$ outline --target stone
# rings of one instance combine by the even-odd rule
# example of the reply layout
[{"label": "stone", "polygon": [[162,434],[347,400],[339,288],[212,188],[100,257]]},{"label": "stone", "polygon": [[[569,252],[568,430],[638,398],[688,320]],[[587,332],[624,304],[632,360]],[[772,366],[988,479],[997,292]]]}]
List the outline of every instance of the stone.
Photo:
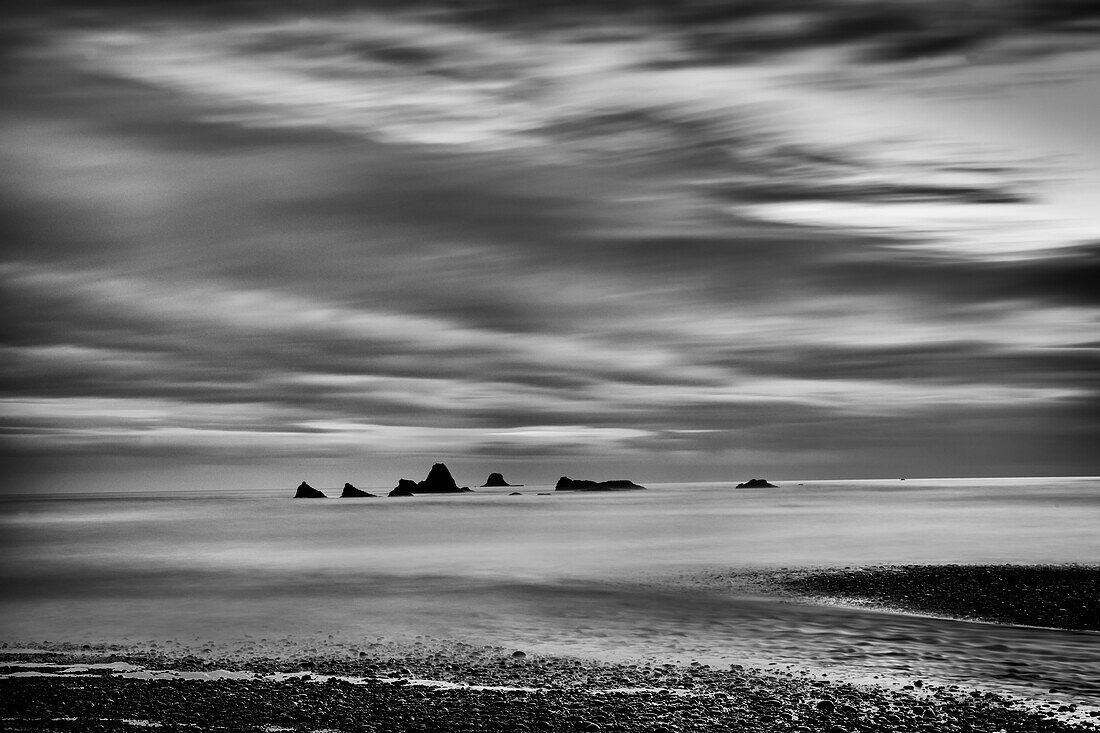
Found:
[{"label": "stone", "polygon": [[520,492],[511,492],[510,491],[509,496],[520,496],[523,494]]},{"label": "stone", "polygon": [[349,483],[345,483],[342,491],[341,498],[375,497],[376,495],[370,493],[357,488]]},{"label": "stone", "polygon": [[459,488],[445,464],[435,463],[430,470],[428,475],[424,480],[417,483],[415,493],[448,493],[464,491],[471,491],[468,487]]},{"label": "stone", "polygon": [[459,490],[457,485],[445,464],[439,463],[435,463],[431,468],[427,477],[422,481],[418,482],[417,486],[421,491],[430,492],[451,492]]},{"label": "stone", "polygon": [[326,495],[322,492],[314,488],[304,481],[297,487],[296,493],[294,498],[326,498]]},{"label": "stone", "polygon": [[590,480],[576,480],[563,476],[558,481],[555,487],[556,491],[611,491],[644,489],[645,487],[634,483],[629,480],[612,480],[599,482]]},{"label": "stone", "polygon": [[779,488],[775,485],[770,483],[764,479],[759,478],[755,478],[746,482],[738,484],[736,488]]},{"label": "stone", "polygon": [[398,486],[389,492],[388,497],[409,497],[414,496],[414,491],[417,487],[416,483],[410,480],[403,478],[399,480]]},{"label": "stone", "polygon": [[431,467],[428,475],[424,480],[415,483],[407,479],[401,479],[397,487],[390,492],[388,496],[413,496],[421,494],[473,492],[469,487],[458,487],[445,464],[437,463]]},{"label": "stone", "polygon": [[490,473],[486,481],[482,486],[485,487],[506,487],[513,486],[505,481],[501,473],[495,472]]}]

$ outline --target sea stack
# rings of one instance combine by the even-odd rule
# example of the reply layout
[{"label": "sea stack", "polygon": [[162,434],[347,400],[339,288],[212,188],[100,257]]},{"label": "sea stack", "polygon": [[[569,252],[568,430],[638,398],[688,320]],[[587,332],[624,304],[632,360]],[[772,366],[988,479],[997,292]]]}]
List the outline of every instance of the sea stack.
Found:
[{"label": "sea stack", "polygon": [[613,491],[646,489],[645,487],[634,483],[629,480],[612,480],[606,481],[576,480],[563,476],[558,481],[555,487],[556,491]]},{"label": "sea stack", "polygon": [[326,495],[322,492],[312,487],[303,481],[298,487],[294,498],[326,498]]},{"label": "sea stack", "polygon": [[482,486],[485,487],[505,487],[514,486],[505,481],[501,473],[495,472],[490,473],[486,481]]},{"label": "sea stack", "polygon": [[370,493],[357,488],[349,483],[345,483],[342,491],[341,498],[375,497],[376,495]]},{"label": "sea stack", "polygon": [[417,491],[420,493],[448,493],[468,490],[459,488],[445,464],[439,463],[435,463],[430,470],[428,475],[424,480],[417,483]]},{"label": "sea stack", "polygon": [[471,492],[471,488],[465,487],[459,488],[445,465],[441,463],[437,463],[432,466],[427,477],[422,481],[415,483],[407,479],[401,479],[397,487],[389,493],[389,496],[413,496],[421,494],[440,493],[450,493]]},{"label": "sea stack", "polygon": [[389,492],[388,497],[410,497],[415,496],[413,492],[416,488],[416,483],[410,480],[403,478],[399,480],[398,486]]},{"label": "sea stack", "polygon": [[746,482],[738,484],[735,488],[779,488],[775,485],[770,483],[764,479],[755,478]]}]

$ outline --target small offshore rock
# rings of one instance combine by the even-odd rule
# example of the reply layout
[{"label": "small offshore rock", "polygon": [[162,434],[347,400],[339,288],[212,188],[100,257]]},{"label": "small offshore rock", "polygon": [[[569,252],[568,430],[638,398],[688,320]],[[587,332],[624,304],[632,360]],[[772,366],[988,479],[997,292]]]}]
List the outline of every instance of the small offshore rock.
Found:
[{"label": "small offshore rock", "polygon": [[403,478],[399,480],[398,486],[389,492],[388,497],[410,497],[415,496],[413,492],[416,488],[416,483],[410,480]]},{"label": "small offshore rock", "polygon": [[766,480],[761,478],[754,478],[746,482],[738,484],[735,488],[779,488],[775,485],[770,483]]},{"label": "small offshore rock", "polygon": [[577,480],[562,476],[555,485],[555,491],[611,491],[644,489],[645,487],[628,480],[611,480],[607,481]]},{"label": "small offshore rock", "polygon": [[494,472],[490,473],[486,481],[482,486],[485,487],[509,487],[514,485],[507,483],[500,472]]},{"label": "small offshore rock", "polygon": [[314,488],[307,483],[303,481],[297,488],[294,498],[326,498],[326,495],[322,492]]},{"label": "small offshore rock", "polygon": [[341,498],[375,497],[376,495],[370,493],[357,488],[349,483],[345,483],[342,491]]}]

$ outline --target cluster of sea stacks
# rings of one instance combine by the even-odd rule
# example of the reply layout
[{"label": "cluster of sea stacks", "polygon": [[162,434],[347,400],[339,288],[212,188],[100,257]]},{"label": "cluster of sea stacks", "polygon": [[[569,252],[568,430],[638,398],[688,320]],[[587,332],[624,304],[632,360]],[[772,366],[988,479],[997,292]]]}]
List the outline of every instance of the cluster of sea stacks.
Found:
[{"label": "cluster of sea stacks", "polygon": [[[472,492],[469,487],[459,487],[445,464],[435,463],[425,479],[418,482],[402,478],[396,487],[388,493],[388,497],[409,497],[425,494],[440,494]],[[628,480],[595,481],[587,480],[574,480],[563,476],[558,481],[555,488],[559,491],[614,491],[643,489],[646,488]],[[303,481],[297,488],[295,498],[327,498],[325,493]],[[357,488],[349,483],[345,483],[340,498],[353,498],[376,497],[376,495]],[[503,487],[522,486],[507,483],[501,473],[494,472],[489,475],[482,487]],[[518,491],[510,495],[519,495]]]},{"label": "cluster of sea stacks", "polygon": [[[399,480],[398,485],[388,493],[388,497],[411,497],[423,494],[440,494],[473,492],[468,486],[459,488],[445,464],[435,463],[425,479],[418,482],[403,478]],[[640,490],[646,488],[629,480],[596,481],[584,479],[572,479],[562,476],[555,485],[555,491],[611,491]],[[295,498],[327,498],[326,494],[303,481],[297,488]],[[361,498],[378,496],[357,488],[349,483],[345,483],[340,498]],[[514,487],[522,484],[508,484],[501,473],[492,472],[482,487]],[[764,479],[752,479],[744,483],[738,484],[736,488],[778,488]],[[518,491],[509,495],[521,495]]]}]

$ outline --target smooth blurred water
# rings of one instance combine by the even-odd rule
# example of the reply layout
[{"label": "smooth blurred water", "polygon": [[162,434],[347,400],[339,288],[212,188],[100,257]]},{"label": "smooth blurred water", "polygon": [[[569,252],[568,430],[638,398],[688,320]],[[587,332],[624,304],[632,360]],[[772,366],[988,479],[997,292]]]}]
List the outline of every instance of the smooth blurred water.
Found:
[{"label": "smooth blurred water", "polygon": [[1048,479],[837,481],[785,483],[779,489],[737,490],[730,484],[668,484],[637,492],[536,494],[550,486],[478,490],[475,494],[407,498],[292,500],[292,490],[95,495],[74,493],[0,498],[0,638],[10,641],[238,640],[245,638],[333,638],[349,642],[420,635],[622,659],[645,658],[828,668],[850,677],[876,673],[969,682],[1025,694],[1054,687],[1100,705],[1100,635],[987,625],[793,604],[739,594],[712,582],[693,582],[734,569],[896,563],[1100,563],[1100,479]]}]

